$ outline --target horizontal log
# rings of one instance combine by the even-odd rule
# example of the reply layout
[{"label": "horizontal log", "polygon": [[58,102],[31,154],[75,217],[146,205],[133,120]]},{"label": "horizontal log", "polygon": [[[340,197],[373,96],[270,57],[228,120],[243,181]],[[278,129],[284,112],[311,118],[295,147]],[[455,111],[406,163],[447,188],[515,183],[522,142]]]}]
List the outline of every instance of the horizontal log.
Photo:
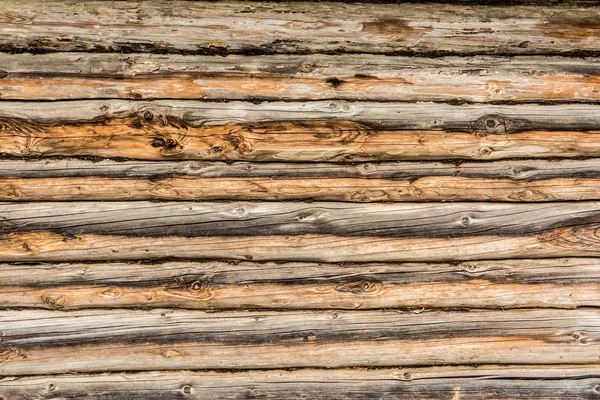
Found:
[{"label": "horizontal log", "polygon": [[600,107],[593,105],[456,106],[437,104],[318,102],[296,103],[208,103],[171,101],[146,103],[119,101],[52,102],[0,102],[0,154],[23,157],[66,156],[121,157],[154,160],[184,160],[341,161],[464,159],[491,160],[509,158],[600,157]]},{"label": "horizontal log", "polygon": [[151,99],[266,100],[307,100],[340,99],[378,101],[454,101],[484,102],[497,101],[528,102],[553,102],[562,101],[597,102],[600,98],[600,68],[595,58],[535,57],[450,57],[432,58],[396,57],[369,55],[235,56],[226,57],[130,54],[57,53],[41,55],[23,54],[6,54],[0,60],[0,80],[1,98],[5,100],[46,100],[98,98],[109,99]]},{"label": "horizontal log", "polygon": [[200,203],[178,202],[39,202],[35,203],[0,203],[0,234],[27,233],[47,231],[67,236],[82,235],[121,235],[131,237],[149,237],[174,236],[191,238],[216,236],[237,237],[292,235],[336,235],[344,237],[439,238],[472,237],[493,233],[498,236],[539,235],[557,228],[577,227],[582,228],[600,223],[600,202],[579,202],[531,204],[484,203],[453,203],[357,204],[324,202],[306,203]]},{"label": "horizontal log", "polygon": [[0,203],[0,261],[12,262],[43,261],[120,260],[170,258],[191,258],[333,262],[439,261],[514,258],[599,257],[600,203],[589,202],[528,204],[492,203],[438,203],[364,204],[342,203],[232,203],[72,202],[50,203]]},{"label": "horizontal log", "polygon": [[508,311],[434,312],[355,311],[253,312],[238,311],[211,313],[186,310],[178,311],[158,309],[147,311],[125,310],[89,310],[68,312],[29,310],[0,312],[3,340],[0,352],[0,375],[33,375],[50,373],[190,369],[242,369],[299,367],[386,366],[465,364],[590,364],[598,361],[597,343],[600,324],[600,313],[596,310],[542,310]]},{"label": "horizontal log", "polygon": [[407,162],[385,163],[362,163],[351,165],[316,163],[273,163],[173,162],[113,161],[107,160],[94,162],[74,159],[36,161],[14,160],[0,160],[0,199],[15,201],[134,200],[309,200],[361,202],[395,201],[492,201],[525,202],[589,200],[600,200],[600,159],[551,161],[534,160],[460,164]]},{"label": "horizontal log", "polygon": [[521,6],[513,8],[484,6],[421,4],[365,4],[282,2],[236,2],[182,1],[124,2],[56,0],[50,1],[29,0],[5,5],[1,16],[3,33],[0,39],[0,50],[11,52],[29,51],[35,52],[73,51],[189,53],[208,54],[245,53],[268,53],[359,52],[393,54],[400,52],[425,53],[437,52],[531,54],[565,53],[600,50],[600,35],[597,25],[600,13],[597,8],[564,6],[548,8]]},{"label": "horizontal log", "polygon": [[559,366],[546,365],[537,367],[525,366],[442,367],[387,369],[340,369],[336,370],[306,369],[291,371],[279,370],[232,372],[217,372],[163,371],[134,373],[11,377],[0,380],[0,396],[13,400],[28,400],[33,398],[58,399],[156,400],[168,398],[215,399],[246,399],[251,396],[258,398],[315,399],[416,399],[449,398],[489,399],[501,393],[504,398],[533,399],[597,399],[600,371],[597,365]]},{"label": "horizontal log", "polygon": [[161,307],[199,309],[230,309],[239,308],[260,309],[306,309],[449,308],[502,308],[543,307],[572,308],[584,306],[600,306],[600,259],[575,258],[571,259],[486,261],[445,264],[340,264],[221,262],[169,262],[157,264],[124,263],[74,264],[0,264],[0,307],[45,308],[63,310],[98,307]]}]

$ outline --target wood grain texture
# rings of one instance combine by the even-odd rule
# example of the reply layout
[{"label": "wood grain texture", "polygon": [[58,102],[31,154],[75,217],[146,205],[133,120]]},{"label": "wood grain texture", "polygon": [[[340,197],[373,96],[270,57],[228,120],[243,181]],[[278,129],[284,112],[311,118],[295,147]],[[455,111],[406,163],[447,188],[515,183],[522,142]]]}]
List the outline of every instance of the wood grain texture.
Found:
[{"label": "wood grain texture", "polygon": [[300,367],[387,366],[463,364],[589,364],[598,362],[598,333],[600,326],[600,313],[596,310],[540,310],[445,312],[352,311],[256,312],[237,311],[214,313],[185,310],[178,311],[157,309],[148,311],[124,310],[89,310],[68,312],[25,310],[0,312],[3,340],[0,356],[0,375],[31,375],[73,372],[132,371],[166,369],[244,369]]},{"label": "wood grain texture", "polygon": [[276,260],[334,262],[350,262],[435,261],[515,258],[599,257],[600,202],[588,202],[528,204],[490,203],[437,203],[363,204],[341,203],[231,203],[73,202],[39,203],[4,203],[0,205],[1,224],[0,259],[7,262],[101,260],[129,260],[167,258],[195,258],[253,260]]},{"label": "wood grain texture", "polygon": [[41,103],[6,102],[0,103],[0,154],[23,157],[66,156],[121,157],[152,160],[186,160],[330,161],[337,162],[362,161],[460,159],[491,160],[509,158],[600,157],[600,107],[593,105],[456,106],[437,104],[318,102],[296,103],[209,103],[169,101],[148,103],[119,101],[82,101],[78,102]]},{"label": "wood grain texture", "polygon": [[250,397],[270,399],[280,398],[293,399],[407,399],[459,398],[484,399],[496,397],[500,394],[506,399],[597,399],[599,389],[600,371],[597,365],[559,366],[546,365],[537,367],[517,366],[504,367],[498,366],[409,368],[372,370],[360,369],[319,370],[315,369],[231,372],[157,372],[108,374],[11,377],[0,379],[0,396],[13,400],[26,400],[34,398],[63,399],[156,400],[163,399],[246,399]]},{"label": "wood grain texture", "polygon": [[600,306],[600,259],[569,259],[480,261],[446,264],[334,264],[290,263],[212,262],[120,263],[0,264],[0,307],[20,307],[65,310],[88,308],[166,307],[196,309],[297,309],[458,308],[504,308],[540,307],[573,308],[587,306]]},{"label": "wood grain texture", "polygon": [[57,53],[40,55],[24,54],[5,54],[0,59],[0,100],[46,100],[98,98],[107,99],[122,99],[295,100],[343,99],[369,101],[386,101],[551,102],[597,102],[600,98],[600,68],[595,58],[535,57],[496,57],[492,56],[427,58],[362,55],[355,54],[339,56],[317,55],[232,56],[224,57],[136,54]]},{"label": "wood grain texture", "polygon": [[0,160],[0,199],[14,201],[132,200],[308,200],[357,202],[450,201],[491,201],[528,202],[594,200],[600,200],[600,159],[551,161],[533,160],[455,164],[431,162],[360,163],[349,165],[318,163],[234,163],[189,161],[183,162],[114,161],[106,160],[94,162],[74,159],[36,161],[14,160]]},{"label": "wood grain texture", "polygon": [[400,52],[423,53],[453,52],[466,54],[489,53],[528,54],[566,54],[577,51],[599,51],[600,35],[597,25],[600,13],[597,8],[564,6],[548,8],[521,6],[509,9],[504,7],[425,4],[362,4],[282,2],[177,2],[158,1],[138,3],[131,1],[118,2],[57,0],[52,1],[28,0],[3,6],[0,45],[2,51],[50,52],[57,51],[142,52],[220,54],[233,53],[316,53],[359,52],[393,54]]},{"label": "wood grain texture", "polygon": [[132,237],[199,237],[222,236],[230,237],[296,235],[338,235],[344,237],[433,238],[469,237],[492,233],[501,236],[540,234],[558,228],[593,226],[600,222],[600,202],[579,202],[532,204],[481,203],[449,203],[357,204],[330,202],[300,203],[262,203],[240,202],[230,203],[146,202],[37,202],[33,203],[0,203],[0,234],[25,233],[47,231],[65,235],[120,235]]}]

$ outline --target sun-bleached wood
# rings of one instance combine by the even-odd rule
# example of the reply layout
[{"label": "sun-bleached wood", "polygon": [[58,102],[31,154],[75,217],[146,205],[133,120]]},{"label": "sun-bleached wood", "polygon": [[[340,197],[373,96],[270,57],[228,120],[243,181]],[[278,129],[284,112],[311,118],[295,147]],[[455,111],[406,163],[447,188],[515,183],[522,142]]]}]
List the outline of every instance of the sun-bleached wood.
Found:
[{"label": "sun-bleached wood", "polygon": [[28,400],[33,398],[58,399],[66,397],[73,399],[152,400],[170,398],[239,400],[251,397],[261,398],[312,399],[410,399],[453,398],[488,399],[500,393],[506,398],[525,399],[594,399],[598,396],[600,376],[600,370],[597,365],[537,366],[485,366],[475,367],[449,367],[374,369],[313,369],[229,372],[158,371],[135,373],[9,377],[0,380],[0,396],[13,400]]},{"label": "sun-bleached wood", "polygon": [[398,308],[493,308],[540,307],[573,308],[585,306],[600,306],[600,259],[575,258],[571,259],[477,261],[447,264],[347,264],[220,262],[169,262],[156,264],[134,263],[0,264],[0,307],[45,308],[63,310],[86,308],[168,307],[196,309],[233,309],[237,308],[268,309],[321,309],[330,308],[353,309]]},{"label": "sun-bleached wood", "polygon": [[181,162],[116,161],[54,160],[0,160],[0,199],[15,201],[131,200],[310,200],[360,202],[401,201],[493,201],[526,202],[591,200],[600,200],[600,159],[549,161],[538,160],[502,161],[483,163],[438,163],[408,162],[362,163],[347,165],[316,163],[234,163],[189,161]]},{"label": "sun-bleached wood", "polygon": [[58,53],[41,55],[23,54],[7,54],[0,57],[0,98],[6,100],[112,99],[166,99],[247,100],[251,99],[296,100],[346,99],[368,101],[453,101],[485,102],[496,101],[529,102],[553,102],[562,101],[597,102],[600,98],[600,68],[595,58],[535,57],[528,56],[508,57],[487,56],[426,58],[361,55],[354,54],[339,56],[316,55],[232,56],[225,57],[137,54]]},{"label": "sun-bleached wood", "polygon": [[319,311],[257,312],[233,311],[214,313],[185,310],[156,309],[148,311],[132,310],[85,310],[66,313],[42,310],[0,311],[0,325],[4,334],[0,352],[0,375],[31,375],[76,372],[134,371],[165,369],[255,369],[259,368],[368,366],[373,367],[460,364],[596,364],[600,313],[596,310],[542,310],[443,312],[357,311]]},{"label": "sun-bleached wood", "polygon": [[445,53],[568,54],[579,51],[600,51],[600,35],[597,25],[600,13],[597,8],[565,6],[548,7],[522,6],[513,7],[436,4],[377,4],[309,2],[248,2],[170,1],[132,2],[53,0],[27,0],[4,4],[1,16],[0,51],[52,52],[59,51],[194,53],[220,54],[235,53],[320,53],[359,52],[393,54],[400,52],[419,53]]},{"label": "sun-bleached wood", "polygon": [[120,157],[153,160],[235,160],[272,161],[324,161],[328,162],[457,159],[494,160],[507,158],[600,157],[600,107],[596,105],[455,106],[438,104],[320,102],[292,103],[281,102],[259,104],[236,102],[226,104],[172,101],[147,103],[115,100],[111,101],[49,102],[0,102],[0,154],[23,157],[66,156]]}]

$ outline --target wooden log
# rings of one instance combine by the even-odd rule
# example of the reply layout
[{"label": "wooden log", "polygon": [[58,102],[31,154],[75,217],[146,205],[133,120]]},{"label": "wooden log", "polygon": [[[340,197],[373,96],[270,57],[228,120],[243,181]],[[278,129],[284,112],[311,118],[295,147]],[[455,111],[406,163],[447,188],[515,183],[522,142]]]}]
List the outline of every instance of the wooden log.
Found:
[{"label": "wooden log", "polygon": [[113,161],[107,160],[95,162],[72,159],[35,161],[15,160],[0,160],[0,199],[13,201],[138,200],[306,200],[359,202],[402,201],[493,201],[526,202],[589,200],[600,200],[600,159],[551,161],[534,160],[460,164],[407,162],[385,163],[361,163],[350,165],[315,163],[275,163],[171,162]]},{"label": "wooden log", "polygon": [[449,398],[490,399],[500,393],[504,398],[525,399],[596,399],[599,388],[600,371],[597,365],[583,365],[561,366],[545,365],[536,367],[528,366],[514,366],[444,367],[385,369],[302,369],[293,371],[279,370],[232,372],[216,372],[164,371],[133,373],[10,377],[0,380],[0,396],[13,400],[28,400],[33,398],[58,399],[156,400],[168,398],[213,399],[229,400],[250,398],[323,399],[416,399]]},{"label": "wooden log", "polygon": [[92,372],[191,369],[254,369],[258,368],[370,366],[374,367],[461,364],[590,364],[598,361],[597,343],[600,324],[600,313],[596,310],[537,310],[446,312],[340,311],[249,312],[239,311],[212,313],[184,310],[157,309],[148,311],[128,310],[92,310],[65,312],[32,310],[0,311],[3,340],[0,352],[0,375],[31,375],[73,372]]},{"label": "wooden log", "polygon": [[458,106],[435,104],[319,102],[295,103],[207,103],[174,101],[145,103],[118,101],[54,102],[0,102],[0,154],[23,157],[66,156],[122,157],[153,160],[184,159],[209,160],[308,161],[343,161],[464,159],[491,160],[509,158],[600,157],[600,107],[593,105]]},{"label": "wooden log", "polygon": [[45,308],[63,310],[91,308],[163,307],[197,309],[290,309],[465,308],[504,308],[542,307],[573,308],[587,306],[600,307],[600,260],[576,258],[570,259],[480,261],[446,264],[340,264],[221,262],[169,262],[157,264],[132,263],[18,264],[0,264],[0,307]]},{"label": "wooden log", "polygon": [[548,102],[566,101],[593,102],[600,100],[600,68],[595,58],[535,57],[447,57],[435,58],[395,57],[357,54],[338,56],[317,55],[233,56],[226,57],[132,54],[57,53],[41,55],[23,54],[6,54],[0,60],[0,98],[6,100],[46,100],[98,98],[109,99],[149,99],[266,100],[307,100],[340,99],[371,101],[389,101]]},{"label": "wooden log", "polygon": [[600,202],[588,202],[528,204],[490,203],[439,203],[363,204],[341,203],[236,203],[64,202],[60,203],[0,203],[0,262],[106,260],[128,260],[168,258],[189,258],[339,262],[440,261],[515,258],[591,257],[600,256]]},{"label": "wooden log", "polygon": [[290,235],[335,235],[346,237],[429,238],[473,237],[493,233],[499,236],[540,234],[558,228],[590,226],[600,222],[600,202],[563,202],[536,204],[475,203],[453,203],[356,204],[331,202],[299,203],[262,203],[238,202],[234,203],[146,202],[37,202],[33,203],[0,203],[0,234],[25,233],[48,231],[67,236],[80,235],[121,235],[131,237],[148,237],[173,236],[193,238],[214,236],[239,237]]},{"label": "wooden log", "polygon": [[0,42],[0,52],[44,52],[67,51],[189,53],[199,54],[258,53],[336,53],[340,52],[397,54],[402,53],[441,53],[567,54],[580,51],[600,51],[600,35],[597,25],[600,13],[598,8],[563,6],[549,8],[521,6],[512,8],[487,6],[420,4],[363,4],[283,2],[261,2],[157,1],[140,3],[129,1],[115,3],[107,1],[28,0],[3,6]]}]

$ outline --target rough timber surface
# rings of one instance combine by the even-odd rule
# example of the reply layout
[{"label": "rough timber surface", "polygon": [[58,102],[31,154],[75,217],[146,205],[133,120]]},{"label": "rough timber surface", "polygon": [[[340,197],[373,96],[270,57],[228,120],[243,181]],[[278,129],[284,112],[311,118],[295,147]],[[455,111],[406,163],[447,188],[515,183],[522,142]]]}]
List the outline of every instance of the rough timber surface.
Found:
[{"label": "rough timber surface", "polygon": [[600,305],[600,259],[574,258],[569,259],[476,261],[457,263],[359,263],[349,264],[221,262],[197,262],[183,261],[146,264],[138,262],[90,263],[0,264],[0,307],[20,307],[65,310],[88,308],[166,307],[197,309],[333,309],[424,308],[497,308],[500,303],[503,309],[531,307],[571,308]]},{"label": "rough timber surface", "polygon": [[538,204],[482,203],[409,203],[387,204],[321,203],[287,203],[91,202],[38,202],[34,203],[0,203],[0,235],[0,260],[8,262],[31,261],[124,260],[182,258],[335,262],[455,261],[512,258],[600,257],[600,202],[563,202]]},{"label": "rough timber surface", "polygon": [[333,101],[298,103],[281,102],[256,104],[241,102],[223,103],[208,103],[171,101],[151,102],[113,101],[51,102],[0,102],[0,154],[18,157],[54,157],[83,156],[156,160],[216,160],[332,162],[471,159],[476,160],[493,160],[511,158],[555,158],[600,157],[600,105],[522,105],[518,106],[470,105],[459,106],[430,103],[354,103]]},{"label": "rough timber surface", "polygon": [[0,160],[0,199],[14,201],[135,200],[251,200],[274,201],[305,200],[358,202],[451,201],[487,201],[530,202],[600,200],[600,159],[548,161],[542,160],[501,161],[486,163],[442,163],[404,162],[360,163],[348,165],[320,163],[257,163],[241,162],[233,163],[198,161],[166,161],[159,163],[148,161],[89,161],[73,159],[50,160]]},{"label": "rough timber surface", "polygon": [[247,56],[232,55],[225,57],[145,54],[93,54],[78,53],[36,54],[7,54],[0,59],[1,100],[114,99],[294,100],[342,99],[368,101],[557,102],[598,102],[600,98],[600,68],[595,58],[581,58],[526,56],[508,57],[488,56],[427,58],[352,54],[332,56],[328,55],[291,55]]},{"label": "rough timber surface", "polygon": [[0,50],[11,52],[44,52],[67,51],[191,53],[210,54],[247,53],[337,53],[342,52],[395,54],[400,52],[423,53],[447,52],[469,54],[488,53],[527,54],[568,53],[600,50],[600,32],[596,24],[600,14],[597,8],[566,6],[551,7],[523,6],[511,7],[408,3],[397,5],[349,3],[255,2],[163,1],[142,2],[124,1],[120,2],[57,0],[49,1],[28,0],[17,2],[5,2],[2,13],[2,26],[6,32],[0,39]]},{"label": "rough timber surface", "polygon": [[28,400],[32,398],[61,399],[68,394],[70,399],[156,400],[171,398],[239,400],[254,397],[260,398],[313,399],[416,399],[453,398],[486,399],[496,397],[500,393],[507,398],[524,399],[597,399],[600,371],[596,365],[543,366],[532,367],[514,366],[444,367],[379,369],[313,369],[230,372],[179,372],[159,371],[134,373],[8,377],[0,381],[0,395],[15,400]]},{"label": "rough timber surface", "polygon": [[600,395],[600,2],[590,0],[288,1],[182,1],[0,0],[0,400],[61,399],[145,400],[184,399],[599,399]]},{"label": "rough timber surface", "polygon": [[[0,361],[0,375],[32,375],[74,372],[143,371],[162,369],[255,369],[301,367],[369,367],[472,364],[596,364],[600,313],[596,310],[541,310],[442,312],[356,311],[318,311],[258,312],[236,311],[209,313],[197,311],[156,309],[152,310],[90,310],[67,312],[36,310],[0,311],[0,322],[4,333]],[[350,346],[354,351],[341,351]]]}]

